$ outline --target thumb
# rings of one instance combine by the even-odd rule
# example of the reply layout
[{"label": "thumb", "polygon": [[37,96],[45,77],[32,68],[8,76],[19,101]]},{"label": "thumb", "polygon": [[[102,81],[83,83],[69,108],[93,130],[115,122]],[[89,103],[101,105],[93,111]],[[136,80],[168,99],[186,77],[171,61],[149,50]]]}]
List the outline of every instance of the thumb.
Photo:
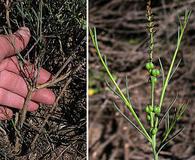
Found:
[{"label": "thumb", "polygon": [[26,27],[20,27],[15,33],[8,35],[0,35],[0,61],[7,57],[14,55],[22,51],[27,45],[30,39],[30,32],[28,28]]}]

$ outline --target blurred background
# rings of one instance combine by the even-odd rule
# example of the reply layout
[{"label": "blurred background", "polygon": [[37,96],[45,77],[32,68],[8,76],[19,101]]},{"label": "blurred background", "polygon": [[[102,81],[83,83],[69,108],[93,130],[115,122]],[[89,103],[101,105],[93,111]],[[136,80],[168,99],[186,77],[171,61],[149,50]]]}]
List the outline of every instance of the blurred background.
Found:
[{"label": "blurred background", "polygon": [[[127,75],[129,82],[129,89],[132,102],[142,121],[149,128],[145,118],[144,107],[148,104],[150,91],[147,72],[144,67],[147,60],[148,41],[146,13],[146,0],[90,0],[89,6],[89,10],[90,27],[96,26],[97,30],[99,43],[102,54],[106,55],[108,64],[112,72],[117,76],[117,80],[121,87],[125,89],[125,78]],[[195,56],[194,51],[195,47],[194,43],[195,39],[195,15],[194,11],[195,7],[195,0],[160,0],[158,1],[152,1],[152,7],[156,27],[154,56],[156,65],[159,66],[158,58],[161,58],[165,71],[167,71],[177,42],[178,16],[184,15],[186,10],[192,10],[189,24],[185,33],[180,52],[179,52],[176,63],[181,62],[178,69],[170,83],[163,108],[164,112],[167,109],[173,99],[177,96],[177,100],[173,107],[177,107],[180,103],[188,103],[188,107],[182,119],[174,130],[184,128],[183,132],[167,145],[160,154],[160,160],[195,160],[195,99]],[[89,55],[89,120],[89,147],[90,159],[97,160],[151,160],[151,151],[149,146],[145,139],[115,110],[112,104],[113,99],[116,101],[124,112],[123,106],[120,102],[108,89],[105,82],[106,77],[97,57],[94,48],[90,40]],[[156,92],[157,97],[161,94],[161,86],[159,82]]]}]

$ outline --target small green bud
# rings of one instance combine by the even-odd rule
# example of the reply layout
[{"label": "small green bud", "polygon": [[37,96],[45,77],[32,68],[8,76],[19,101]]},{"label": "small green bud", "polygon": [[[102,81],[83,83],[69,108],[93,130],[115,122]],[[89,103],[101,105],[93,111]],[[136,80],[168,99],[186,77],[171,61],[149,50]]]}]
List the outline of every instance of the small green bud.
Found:
[{"label": "small green bud", "polygon": [[149,111],[150,113],[153,112],[153,109],[152,105],[149,105]]},{"label": "small green bud", "polygon": [[151,116],[148,114],[146,118],[147,118],[148,122],[149,121],[151,120]]},{"label": "small green bud", "polygon": [[148,62],[147,64],[146,62],[146,68],[148,71],[154,68],[154,64],[152,62]]},{"label": "small green bud", "polygon": [[156,135],[156,134],[158,130],[157,128],[153,128],[152,130],[151,128],[151,133],[152,135]]},{"label": "small green bud", "polygon": [[149,105],[148,107],[147,105],[145,109],[146,113],[150,113]]},{"label": "small green bud", "polygon": [[155,84],[156,82],[157,84],[157,78],[153,76],[151,78],[151,82]]},{"label": "small green bud", "polygon": [[160,114],[161,110],[162,109],[158,106],[157,105],[154,109],[154,111],[158,116]]},{"label": "small green bud", "polygon": [[153,69],[151,73],[154,77],[156,77],[160,75],[160,70],[156,69]]}]

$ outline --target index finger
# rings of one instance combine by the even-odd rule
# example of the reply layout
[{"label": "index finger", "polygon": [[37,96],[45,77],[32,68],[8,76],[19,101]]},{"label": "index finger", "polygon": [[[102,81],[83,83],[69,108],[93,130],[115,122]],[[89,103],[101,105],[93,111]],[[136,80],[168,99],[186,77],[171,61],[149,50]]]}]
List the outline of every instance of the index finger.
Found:
[{"label": "index finger", "polygon": [[28,28],[26,27],[20,27],[15,33],[8,35],[0,35],[0,61],[5,58],[16,54],[22,51],[27,45],[30,39],[30,32]]}]

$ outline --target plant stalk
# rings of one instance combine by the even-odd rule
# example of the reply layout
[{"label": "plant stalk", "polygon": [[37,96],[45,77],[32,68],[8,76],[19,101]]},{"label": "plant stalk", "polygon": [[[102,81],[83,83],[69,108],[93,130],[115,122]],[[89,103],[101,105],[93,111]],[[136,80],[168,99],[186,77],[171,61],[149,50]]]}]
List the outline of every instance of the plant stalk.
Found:
[{"label": "plant stalk", "polygon": [[133,108],[131,104],[127,99],[123,93],[122,92],[118,85],[114,79],[111,73],[102,56],[98,47],[97,39],[96,35],[96,31],[94,29],[94,34],[92,30],[90,30],[91,37],[95,48],[99,58],[110,79],[113,84],[116,88],[116,89],[120,95],[123,101],[135,119],[137,123],[140,127],[142,131],[144,134],[144,135],[149,142],[153,141],[152,140],[150,136],[143,125]]},{"label": "plant stalk", "polygon": [[184,33],[184,32],[186,28],[187,23],[190,15],[191,15],[191,12],[186,12],[184,19],[184,23],[182,24],[180,21],[180,28],[178,30],[178,37],[177,46],[174,53],[169,70],[167,76],[163,85],[163,87],[160,99],[159,107],[161,108],[163,104],[164,99],[166,91],[170,78],[173,68],[173,67],[175,63],[176,58],[180,48]]},{"label": "plant stalk", "polygon": [[154,160],[158,160],[159,158],[158,159],[158,154],[156,150],[156,134],[152,136],[152,143],[151,143],[153,155]]}]

